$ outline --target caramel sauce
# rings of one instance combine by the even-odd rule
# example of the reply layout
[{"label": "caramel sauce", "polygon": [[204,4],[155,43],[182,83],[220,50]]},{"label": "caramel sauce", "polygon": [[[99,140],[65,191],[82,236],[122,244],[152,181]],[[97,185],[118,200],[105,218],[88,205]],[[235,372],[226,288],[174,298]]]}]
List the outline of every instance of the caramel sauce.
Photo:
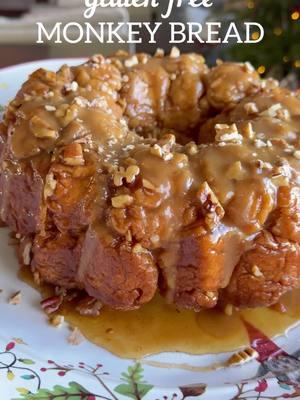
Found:
[{"label": "caramel sauce", "polygon": [[[158,296],[138,310],[125,312],[117,311],[104,307],[98,317],[81,316],[75,310],[73,305],[66,303],[60,312],[71,325],[79,328],[82,333],[88,340],[122,358],[132,358],[139,359],[149,355],[167,351],[175,351],[198,355],[203,354],[224,352],[231,351],[249,345],[248,335],[243,324],[243,318],[258,328],[270,338],[283,334],[300,320],[300,290],[296,290],[284,296],[281,303],[286,310],[285,314],[270,308],[251,309],[235,312],[231,317],[216,309],[196,313],[192,311],[182,310],[177,310],[175,306],[166,304],[165,300]],[[34,286],[29,268],[22,268],[19,275],[22,280]],[[49,295],[50,287],[41,287],[42,295]]]}]

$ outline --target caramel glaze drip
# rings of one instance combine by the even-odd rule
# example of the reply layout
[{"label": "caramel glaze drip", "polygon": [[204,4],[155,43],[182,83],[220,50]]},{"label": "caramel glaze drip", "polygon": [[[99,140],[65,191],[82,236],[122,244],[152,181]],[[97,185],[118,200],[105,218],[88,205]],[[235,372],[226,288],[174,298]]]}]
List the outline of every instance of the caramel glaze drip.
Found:
[{"label": "caramel glaze drip", "polygon": [[21,252],[32,242],[32,269],[41,280],[64,287],[84,289],[88,294],[115,309],[130,310],[150,301],[158,287],[165,298],[179,307],[196,310],[215,307],[218,303],[244,307],[268,306],[277,302],[283,293],[298,286],[300,282],[299,217],[300,213],[299,158],[300,99],[296,94],[281,88],[273,80],[263,81],[249,64],[224,63],[209,70],[201,56],[192,54],[149,57],[143,54],[132,56],[123,53],[110,58],[96,56],[83,65],[71,68],[64,66],[56,73],[43,70],[36,71],[23,86],[14,101],[8,106],[2,128],[1,217],[13,231],[22,235]]},{"label": "caramel glaze drip", "polygon": [[[153,363],[142,358],[146,356],[168,351],[178,351],[196,355],[201,354],[211,354],[230,351],[250,345],[248,335],[242,320],[246,320],[270,338],[284,333],[298,322],[300,317],[300,309],[299,305],[300,293],[299,289],[285,294],[280,301],[280,305],[272,308],[259,308],[234,311],[230,316],[215,308],[197,313],[191,310],[178,310],[175,305],[166,303],[165,299],[157,295],[148,303],[138,309],[127,312],[121,312],[106,306],[101,308],[99,315],[82,315],[77,311],[82,305],[76,298],[70,302],[65,301],[58,313],[64,315],[66,321],[77,327],[88,340],[106,349],[120,357],[138,359],[142,362],[160,368],[168,368],[185,369],[197,372],[205,372],[225,366],[225,364],[215,364],[198,367],[187,364]],[[32,275],[28,267],[22,267],[19,274],[21,279],[37,288],[33,282]],[[37,286],[45,298],[52,295],[54,287],[44,286]]]}]

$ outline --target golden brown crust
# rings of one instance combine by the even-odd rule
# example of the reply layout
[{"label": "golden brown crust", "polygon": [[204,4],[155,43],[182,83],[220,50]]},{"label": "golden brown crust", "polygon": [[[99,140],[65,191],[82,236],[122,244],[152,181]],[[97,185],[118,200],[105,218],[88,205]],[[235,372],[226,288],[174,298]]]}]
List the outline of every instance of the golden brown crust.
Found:
[{"label": "golden brown crust", "polygon": [[87,233],[83,244],[82,255],[78,272],[78,279],[82,282],[88,294],[99,299],[102,303],[107,304],[114,308],[123,310],[134,309],[151,300],[156,291],[157,287],[158,272],[151,253],[145,249],[136,245],[134,246],[127,243],[115,243],[106,233],[94,228],[90,227]]},{"label": "golden brown crust", "polygon": [[80,284],[77,279],[77,272],[81,251],[82,241],[69,235],[60,233],[56,233],[51,238],[50,234],[46,235],[36,235],[32,249],[34,256],[32,264],[33,271],[37,271],[41,280],[64,288],[81,288]]},{"label": "golden brown crust", "polygon": [[200,103],[200,100],[204,94],[204,78],[208,71],[207,67],[202,56],[194,54],[186,54],[176,58],[167,57],[162,59],[156,58],[149,59],[146,64],[138,64],[125,73],[128,79],[122,90],[121,95],[126,105],[125,114],[129,120],[129,127],[133,129],[139,128],[139,132],[145,131],[145,133],[154,131],[153,127],[162,128],[173,129],[178,132],[186,133],[196,127],[203,113]]},{"label": "golden brown crust", "polygon": [[[201,56],[193,54],[150,57],[144,54],[133,56],[120,54],[110,58],[96,56],[80,67],[64,66],[56,73],[40,69],[31,76],[8,107],[0,132],[1,167],[0,172],[0,197],[1,217],[14,232],[33,242],[31,266],[41,279],[52,284],[83,289],[103,303],[117,309],[133,309],[150,300],[158,289],[170,301],[181,307],[198,310],[215,306],[219,300],[242,306],[270,305],[285,292],[299,285],[299,144],[299,120],[300,100],[295,94],[277,87],[273,81],[262,81],[249,64],[224,63],[209,70]],[[249,275],[255,261],[255,274],[266,273],[266,279],[257,280],[257,291],[253,293],[256,281]],[[268,269],[272,264],[277,272]]]},{"label": "golden brown crust", "polygon": [[223,63],[211,69],[207,75],[205,81],[207,92],[206,94],[209,104],[217,110],[220,111],[227,107],[231,107],[242,100],[244,98],[258,92],[261,87],[261,83],[259,75],[249,63],[243,63],[239,64],[233,63]]},{"label": "golden brown crust", "polygon": [[291,242],[275,236],[266,231],[261,233],[254,242],[251,249],[244,253],[239,263],[236,267],[229,285],[223,293],[223,302],[231,304],[238,307],[258,307],[269,306],[278,302],[281,296],[287,291],[299,287],[300,279],[299,269],[300,257],[300,249],[299,244]]}]

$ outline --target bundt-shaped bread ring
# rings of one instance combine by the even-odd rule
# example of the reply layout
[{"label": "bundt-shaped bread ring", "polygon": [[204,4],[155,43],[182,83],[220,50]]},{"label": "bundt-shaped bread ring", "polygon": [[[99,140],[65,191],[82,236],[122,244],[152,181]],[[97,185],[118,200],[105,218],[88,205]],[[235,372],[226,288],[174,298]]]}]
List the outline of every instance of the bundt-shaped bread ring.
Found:
[{"label": "bundt-shaped bread ring", "polygon": [[83,65],[76,67],[64,66],[56,73],[40,69],[32,74],[7,109],[0,130],[0,150],[1,154],[0,191],[1,220],[20,238],[20,247],[24,264],[30,265],[36,279],[64,288],[77,288],[115,309],[126,310],[134,309],[151,300],[158,290],[170,303],[197,311],[214,307],[219,303],[243,307],[269,306],[277,302],[285,292],[300,286],[300,99],[296,94],[281,88],[273,80],[261,80],[250,64],[222,63],[209,70],[202,56],[172,52],[170,56],[120,53],[112,57],[95,56]]}]

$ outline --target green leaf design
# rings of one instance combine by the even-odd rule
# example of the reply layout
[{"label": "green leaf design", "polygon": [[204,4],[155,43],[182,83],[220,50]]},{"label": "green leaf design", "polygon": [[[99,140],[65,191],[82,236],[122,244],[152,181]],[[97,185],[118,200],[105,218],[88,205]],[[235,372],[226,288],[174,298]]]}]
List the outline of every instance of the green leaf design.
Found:
[{"label": "green leaf design", "polygon": [[118,386],[115,389],[116,392],[130,398],[135,399],[142,399],[153,387],[152,385],[148,384],[138,384],[134,385],[126,384],[122,384]]},{"label": "green leaf design", "polygon": [[28,365],[32,365],[36,363],[32,360],[30,359],[29,359],[19,359],[18,361],[22,363]]},{"label": "green leaf design", "polygon": [[136,363],[134,366],[130,366],[127,371],[121,374],[122,378],[121,378],[125,383],[121,384],[114,389],[116,392],[132,399],[139,400],[146,396],[149,391],[152,390],[153,386],[143,381],[143,369],[140,363]]},{"label": "green leaf design", "polygon": [[46,389],[39,389],[37,393],[33,394],[34,393],[25,393],[19,398],[13,400],[51,400],[57,398],[71,400],[87,400],[91,394],[90,392],[76,382],[70,382],[68,387],[64,387],[59,385],[54,386],[52,390]]},{"label": "green leaf design", "polygon": [[140,396],[140,398],[141,398],[145,397],[148,392],[153,388],[153,386],[149,384],[137,384],[137,390]]},{"label": "green leaf design", "polygon": [[121,384],[114,389],[115,391],[116,392],[127,397],[133,398],[134,399],[136,398],[133,393],[133,389],[131,385],[125,384]]},{"label": "green leaf design", "polygon": [[35,375],[31,375],[33,374],[29,375],[22,375],[21,378],[25,380],[31,380],[35,378]]}]

